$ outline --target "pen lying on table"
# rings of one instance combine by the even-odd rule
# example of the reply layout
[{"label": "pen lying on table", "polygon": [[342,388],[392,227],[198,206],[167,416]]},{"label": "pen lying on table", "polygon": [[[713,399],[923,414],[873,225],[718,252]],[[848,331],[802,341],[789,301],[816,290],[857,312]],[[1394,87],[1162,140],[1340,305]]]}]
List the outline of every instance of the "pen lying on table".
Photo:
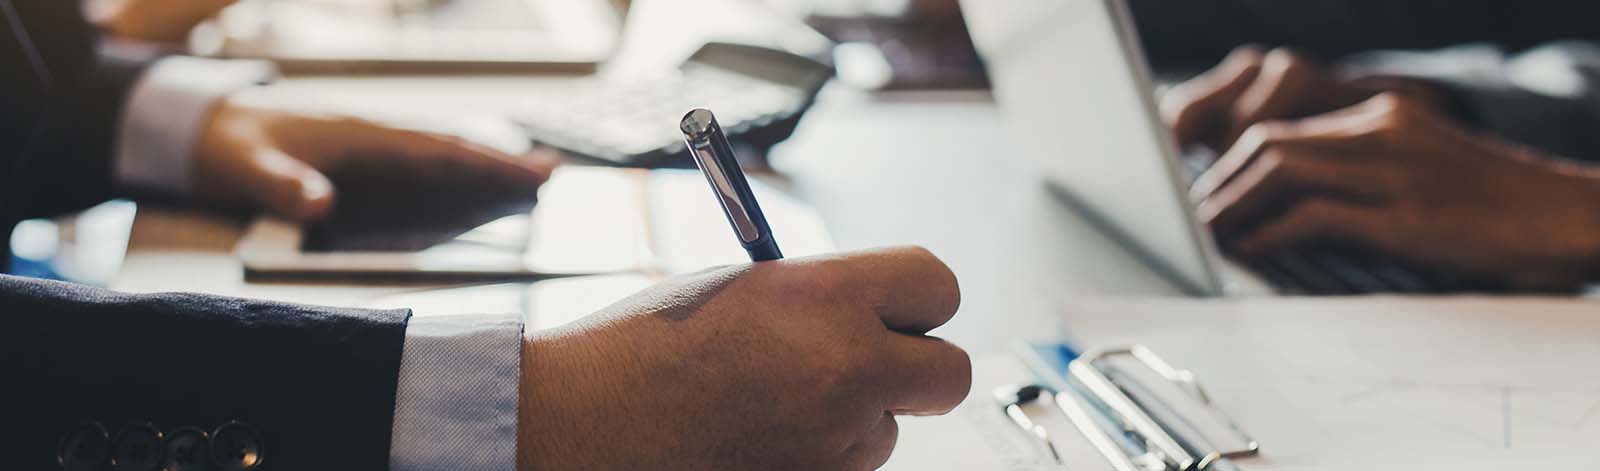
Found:
[{"label": "pen lying on table", "polygon": [[782,254],[774,239],[773,234],[725,136],[713,113],[709,109],[697,108],[687,113],[680,122],[679,127],[696,164],[705,176],[732,227],[738,241],[749,254],[752,261],[757,262],[782,259]]}]

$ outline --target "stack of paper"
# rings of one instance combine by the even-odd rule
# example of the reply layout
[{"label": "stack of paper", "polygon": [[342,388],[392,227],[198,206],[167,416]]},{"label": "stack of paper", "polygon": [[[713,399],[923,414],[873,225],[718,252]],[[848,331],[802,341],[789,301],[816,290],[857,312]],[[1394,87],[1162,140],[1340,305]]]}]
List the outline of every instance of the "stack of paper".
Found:
[{"label": "stack of paper", "polygon": [[[1442,299],[1369,298],[1360,300],[1138,301],[1082,303],[1065,309],[1069,337],[1084,348],[1145,344],[1180,368],[1192,369],[1214,401],[1262,444],[1262,456],[1236,462],[1242,469],[1277,470],[1348,469],[1600,469],[1600,304],[1576,301],[1460,298]],[[1025,381],[1028,374],[1006,357],[981,359],[972,397],[953,417],[906,420],[900,448],[888,469],[1053,469],[1044,464],[1016,464],[1038,455],[989,401],[987,389],[997,383]],[[1009,450],[1018,447],[1035,454],[1020,458]],[[978,439],[1008,433],[1009,440]]]}]

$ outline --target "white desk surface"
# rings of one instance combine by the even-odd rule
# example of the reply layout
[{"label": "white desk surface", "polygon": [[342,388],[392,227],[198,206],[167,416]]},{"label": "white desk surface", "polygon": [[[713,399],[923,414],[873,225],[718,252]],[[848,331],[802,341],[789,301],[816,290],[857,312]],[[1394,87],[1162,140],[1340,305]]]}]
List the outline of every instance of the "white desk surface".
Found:
[{"label": "white desk surface", "polygon": [[[1002,125],[992,104],[972,97],[932,102],[872,100],[848,94],[832,96],[809,115],[796,135],[773,151],[774,165],[788,177],[794,193],[820,209],[840,250],[903,244],[925,245],[944,259],[960,277],[964,300],[961,314],[939,333],[977,352],[996,351],[1018,337],[1049,337],[1058,330],[1055,313],[1063,301],[1083,295],[1177,295],[1177,290],[1052,198],[1022,160],[1005,148]],[[241,265],[229,254],[244,222],[195,211],[146,207],[137,216],[124,269],[112,287],[132,291],[184,290],[312,303],[358,306],[379,296],[433,285],[289,283],[244,283]]]}]

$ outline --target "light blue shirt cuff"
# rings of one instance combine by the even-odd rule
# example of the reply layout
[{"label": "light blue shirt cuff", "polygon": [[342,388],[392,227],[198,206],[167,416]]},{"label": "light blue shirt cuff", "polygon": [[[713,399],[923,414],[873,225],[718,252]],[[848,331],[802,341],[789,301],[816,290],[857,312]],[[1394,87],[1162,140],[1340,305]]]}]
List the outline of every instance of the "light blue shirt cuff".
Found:
[{"label": "light blue shirt cuff", "polygon": [[518,398],[523,325],[518,314],[508,315],[413,317],[407,329],[399,374],[390,455],[390,471],[428,471],[446,469],[461,471],[488,470],[501,471],[514,470],[516,466]]},{"label": "light blue shirt cuff", "polygon": [[271,63],[260,61],[228,61],[179,56],[171,56],[159,60],[143,73],[130,91],[118,126],[114,174],[119,183],[127,187],[181,194],[189,191],[194,149],[217,101],[232,92],[271,80],[278,74]]}]

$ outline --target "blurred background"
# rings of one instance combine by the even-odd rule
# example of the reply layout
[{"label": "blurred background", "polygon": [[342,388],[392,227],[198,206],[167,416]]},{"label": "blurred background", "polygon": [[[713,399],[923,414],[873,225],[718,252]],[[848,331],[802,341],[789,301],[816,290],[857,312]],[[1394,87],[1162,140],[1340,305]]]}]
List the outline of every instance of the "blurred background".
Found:
[{"label": "blurred background", "polygon": [[[810,172],[822,177],[795,185],[821,207],[855,205],[842,189],[873,188],[887,175],[925,173],[933,155],[952,154],[938,163],[960,185],[982,172],[1026,171],[998,154],[977,156],[958,149],[999,129],[983,64],[969,39],[960,2],[951,0],[84,0],[110,51],[132,56],[181,53],[205,57],[271,61],[283,74],[273,85],[243,92],[266,100],[458,134],[513,152],[540,146],[562,150],[577,163],[621,167],[689,167],[673,123],[687,107],[709,105],[719,110],[750,170],[783,179]],[[1564,56],[1526,55],[1516,64],[1502,59],[1554,39],[1593,39],[1595,5],[1569,1],[1421,0],[1131,0],[1127,1],[1158,82],[1175,83],[1211,66],[1238,45],[1289,46],[1326,62],[1357,58],[1375,49],[1433,49],[1471,44],[1469,53],[1400,57],[1407,70],[1500,71],[1509,64],[1516,67],[1511,79],[1546,92],[1582,96],[1570,75],[1594,72]],[[24,222],[13,235],[14,272],[114,286],[135,207],[119,201],[72,218]],[[829,215],[829,226],[842,246],[913,242],[939,245],[939,239],[967,237],[930,230],[956,203],[929,204],[916,198],[946,197],[936,179],[923,181],[928,193],[879,191],[927,210]],[[1092,278],[1088,283],[1100,290],[1122,291],[1138,284]],[[1522,140],[1532,145],[1546,144],[1534,134]],[[1588,139],[1568,132],[1550,139]],[[861,104],[914,103],[896,108]],[[231,250],[231,238],[211,249]],[[165,233],[182,242],[185,233]]]}]

